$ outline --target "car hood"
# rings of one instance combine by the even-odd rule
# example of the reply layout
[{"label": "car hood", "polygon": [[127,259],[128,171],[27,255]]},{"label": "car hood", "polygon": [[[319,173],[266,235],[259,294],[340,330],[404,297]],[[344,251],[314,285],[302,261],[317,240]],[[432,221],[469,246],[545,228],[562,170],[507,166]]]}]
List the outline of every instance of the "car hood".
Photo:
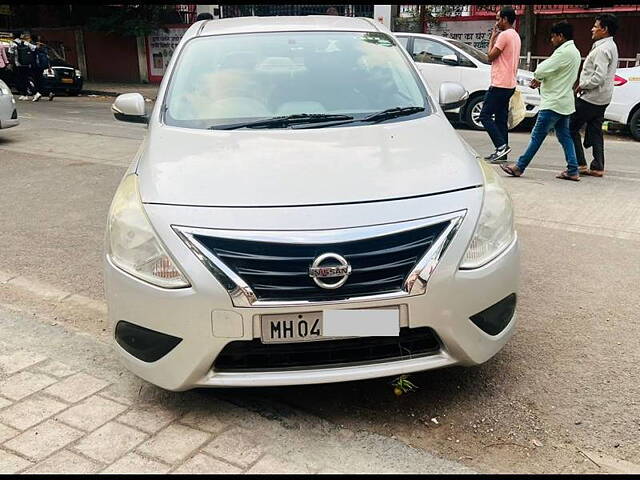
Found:
[{"label": "car hood", "polygon": [[474,155],[444,117],[433,114],[418,119],[373,125],[299,130],[284,129],[219,131],[215,130],[196,130],[154,125],[150,129],[137,169],[140,179],[142,202],[174,205],[247,207],[319,205],[388,200],[434,194],[477,186],[483,183],[482,173]]}]

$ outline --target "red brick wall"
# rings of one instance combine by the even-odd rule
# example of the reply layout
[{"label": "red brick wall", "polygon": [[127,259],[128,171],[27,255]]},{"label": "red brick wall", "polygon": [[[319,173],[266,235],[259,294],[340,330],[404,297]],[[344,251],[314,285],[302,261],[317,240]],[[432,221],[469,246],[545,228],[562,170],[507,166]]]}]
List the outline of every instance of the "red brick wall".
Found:
[{"label": "red brick wall", "polygon": [[[640,53],[640,16],[626,16],[618,15],[620,27],[615,39],[618,49],[620,58],[630,58],[635,57],[637,53]],[[565,18],[574,26],[574,41],[582,56],[585,57],[589,52],[593,42],[591,39],[591,29],[595,20],[595,14],[593,17],[581,18]],[[538,15],[537,20],[535,46],[533,55],[548,56],[552,54],[553,49],[549,41],[549,32],[552,24],[562,20],[559,18],[546,18]]]},{"label": "red brick wall", "polygon": [[99,32],[84,31],[85,51],[89,81],[129,82],[139,82],[140,78],[139,73],[137,46],[136,38],[132,36],[127,37]]}]

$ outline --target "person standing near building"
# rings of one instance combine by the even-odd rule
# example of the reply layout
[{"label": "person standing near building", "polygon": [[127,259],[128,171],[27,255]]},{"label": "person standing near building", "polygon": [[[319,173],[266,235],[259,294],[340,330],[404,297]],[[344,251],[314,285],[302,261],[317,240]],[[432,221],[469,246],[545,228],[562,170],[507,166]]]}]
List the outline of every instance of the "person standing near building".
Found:
[{"label": "person standing near building", "polygon": [[[43,84],[43,72],[51,67],[48,48],[42,36],[38,36],[36,41],[35,62],[33,69],[34,75],[34,80],[36,87],[36,91],[39,93],[44,91]],[[54,95],[53,90],[50,90],[48,94],[49,101],[53,101]],[[38,101],[40,97],[34,96],[33,102]]]},{"label": "person standing near building", "polygon": [[551,42],[555,49],[551,57],[540,63],[534,73],[534,78],[530,85],[531,89],[540,87],[541,99],[540,108],[528,147],[515,164],[507,165],[500,165],[501,169],[511,176],[518,177],[522,175],[542,144],[551,129],[555,129],[556,137],[562,146],[568,167],[556,177],[561,179],[579,181],[578,166],[574,145],[570,134],[569,125],[570,116],[575,110],[573,86],[577,79],[581,60],[580,54],[573,41],[573,26],[564,20],[551,26]]},{"label": "person standing near building", "polygon": [[[9,52],[12,56],[15,69],[17,87],[20,94],[19,100],[28,100],[29,90],[28,80],[32,74],[32,67],[35,62],[35,54],[36,46],[24,40],[19,32],[14,32],[13,36],[13,40],[9,48]],[[41,94],[36,91],[34,97],[39,99]]]},{"label": "person standing near building", "polygon": [[[596,17],[595,23],[591,31],[594,42],[591,50],[585,60],[576,91],[578,95],[575,101],[575,113],[571,116],[570,129],[578,161],[580,174],[600,177],[604,176],[604,141],[602,129],[604,118],[604,113],[612,98],[614,85],[614,78],[618,63],[618,49],[613,37],[618,29],[618,20],[613,14],[603,14]],[[593,160],[590,165],[590,170],[587,166],[584,152],[581,142],[580,130],[586,123],[585,142],[585,147],[593,147]]]},{"label": "person standing near building", "polygon": [[479,119],[487,131],[496,149],[493,153],[484,158],[494,163],[506,161],[508,154],[511,150],[508,144],[508,117],[509,101],[515,90],[521,43],[520,37],[513,27],[517,16],[512,6],[505,6],[496,14],[496,23],[489,42],[488,53],[488,58],[491,63],[491,85],[485,96]]}]

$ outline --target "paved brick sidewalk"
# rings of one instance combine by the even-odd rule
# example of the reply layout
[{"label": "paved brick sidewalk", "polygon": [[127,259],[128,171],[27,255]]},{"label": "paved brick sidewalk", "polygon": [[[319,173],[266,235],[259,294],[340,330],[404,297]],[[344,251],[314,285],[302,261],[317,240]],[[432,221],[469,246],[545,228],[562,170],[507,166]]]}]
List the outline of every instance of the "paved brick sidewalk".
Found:
[{"label": "paved brick sidewalk", "polygon": [[[317,473],[384,472],[449,473],[470,472],[466,468],[410,447],[396,440],[365,432],[352,432],[287,407],[261,404],[258,391],[225,390],[224,395],[229,401],[221,400],[219,392],[204,390],[176,393],[161,390],[131,375],[120,366],[108,346],[82,333],[65,330],[52,319],[46,322],[0,307],[0,473],[167,473]],[[232,404],[236,398],[241,406],[252,394],[254,399],[248,408]]]}]

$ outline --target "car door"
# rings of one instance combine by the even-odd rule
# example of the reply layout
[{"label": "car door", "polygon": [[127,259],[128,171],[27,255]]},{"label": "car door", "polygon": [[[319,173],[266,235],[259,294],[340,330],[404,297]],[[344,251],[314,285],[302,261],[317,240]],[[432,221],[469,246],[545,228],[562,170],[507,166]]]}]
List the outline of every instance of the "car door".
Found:
[{"label": "car door", "polygon": [[431,39],[420,37],[413,37],[413,41],[410,45],[410,52],[418,68],[434,94],[437,95],[441,84],[448,81],[461,83],[461,70],[459,66],[449,65],[443,62],[442,58],[447,55],[453,55],[458,57],[457,52],[452,48],[444,44]]}]

